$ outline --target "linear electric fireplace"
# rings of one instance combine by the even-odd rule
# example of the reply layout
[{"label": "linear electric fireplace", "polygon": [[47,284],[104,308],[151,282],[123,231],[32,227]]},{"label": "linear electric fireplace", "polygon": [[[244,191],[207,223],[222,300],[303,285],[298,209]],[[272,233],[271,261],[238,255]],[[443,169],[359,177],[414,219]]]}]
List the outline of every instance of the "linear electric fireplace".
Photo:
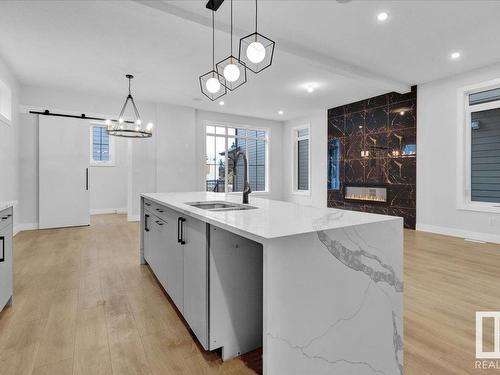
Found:
[{"label": "linear electric fireplace", "polygon": [[344,200],[346,201],[364,203],[371,203],[388,204],[388,190],[387,186],[383,185],[370,185],[366,184],[362,185],[352,185],[346,184],[344,188]]}]

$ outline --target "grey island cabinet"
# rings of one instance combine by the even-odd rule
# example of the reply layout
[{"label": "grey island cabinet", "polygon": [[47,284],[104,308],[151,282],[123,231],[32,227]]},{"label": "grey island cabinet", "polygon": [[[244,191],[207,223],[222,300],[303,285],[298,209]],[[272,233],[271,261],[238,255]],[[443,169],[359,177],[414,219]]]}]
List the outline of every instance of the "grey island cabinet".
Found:
[{"label": "grey island cabinet", "polygon": [[13,252],[12,250],[13,232],[13,211],[11,206],[0,210],[0,311],[3,310],[6,305],[12,304],[13,286],[12,261]]},{"label": "grey island cabinet", "polygon": [[262,245],[219,228],[148,199],[142,197],[141,220],[142,263],[147,263],[205,350],[213,350],[221,348],[223,359],[229,359],[262,346]]},{"label": "grey island cabinet", "polygon": [[403,321],[403,218],[329,208],[308,206],[251,196],[249,203],[242,204],[242,194],[205,192],[142,193],[142,233],[141,260],[148,263],[200,342],[206,350],[220,349],[224,360],[262,346],[263,375],[290,375],[371,374],[400,375],[404,374],[403,355],[404,350]]}]

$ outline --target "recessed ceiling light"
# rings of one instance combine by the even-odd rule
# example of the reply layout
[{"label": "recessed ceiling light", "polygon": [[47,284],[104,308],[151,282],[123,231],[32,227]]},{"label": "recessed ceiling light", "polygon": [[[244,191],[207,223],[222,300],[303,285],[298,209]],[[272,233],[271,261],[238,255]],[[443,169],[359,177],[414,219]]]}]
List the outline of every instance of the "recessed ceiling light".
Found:
[{"label": "recessed ceiling light", "polygon": [[458,59],[461,55],[460,52],[452,52],[451,55],[450,55],[453,60],[454,60]]},{"label": "recessed ceiling light", "polygon": [[220,106],[224,106],[225,104],[225,102],[224,101],[220,101],[219,104]]},{"label": "recessed ceiling light", "polygon": [[405,113],[405,111],[400,111],[400,115],[403,116]]},{"label": "recessed ceiling light", "polygon": [[309,86],[307,89],[307,92],[310,93],[314,92],[314,87],[313,86]]},{"label": "recessed ceiling light", "polygon": [[278,113],[278,115],[283,115],[284,113],[284,111],[283,110],[279,110]]},{"label": "recessed ceiling light", "polygon": [[377,15],[377,20],[382,22],[387,20],[388,18],[388,13],[386,12],[382,12]]}]

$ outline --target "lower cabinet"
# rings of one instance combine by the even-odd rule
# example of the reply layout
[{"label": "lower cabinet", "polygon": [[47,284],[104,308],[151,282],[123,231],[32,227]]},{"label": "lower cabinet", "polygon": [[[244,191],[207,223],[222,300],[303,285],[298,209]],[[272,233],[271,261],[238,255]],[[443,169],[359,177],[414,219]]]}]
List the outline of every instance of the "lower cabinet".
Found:
[{"label": "lower cabinet", "polygon": [[141,221],[143,256],[205,350],[214,350],[222,347],[222,355],[225,360],[260,347],[262,342],[262,245],[209,224],[143,198],[142,217]]},{"label": "lower cabinet", "polygon": [[0,212],[0,311],[10,302],[12,301],[13,287],[12,258],[13,254],[12,249],[13,227],[12,214],[12,208],[9,208]]}]

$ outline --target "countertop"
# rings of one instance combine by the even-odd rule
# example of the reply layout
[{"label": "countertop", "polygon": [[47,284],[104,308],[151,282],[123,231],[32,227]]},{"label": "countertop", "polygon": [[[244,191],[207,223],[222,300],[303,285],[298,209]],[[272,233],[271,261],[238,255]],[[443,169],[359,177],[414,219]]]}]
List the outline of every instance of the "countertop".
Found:
[{"label": "countertop", "polygon": [[379,222],[398,220],[402,222],[402,218],[390,216],[329,208],[318,208],[287,202],[254,197],[250,193],[249,200],[249,205],[258,208],[249,210],[237,211],[210,211],[187,205],[186,202],[212,201],[227,201],[237,203],[242,203],[242,194],[231,194],[204,192],[188,192],[184,193],[154,193],[140,194],[145,198],[152,200],[159,204],[166,206],[203,221],[256,240],[265,240],[314,232],[322,230],[334,229]]},{"label": "countertop", "polygon": [[17,201],[0,201],[0,211],[2,211],[8,208],[13,207],[16,205],[17,205]]}]

